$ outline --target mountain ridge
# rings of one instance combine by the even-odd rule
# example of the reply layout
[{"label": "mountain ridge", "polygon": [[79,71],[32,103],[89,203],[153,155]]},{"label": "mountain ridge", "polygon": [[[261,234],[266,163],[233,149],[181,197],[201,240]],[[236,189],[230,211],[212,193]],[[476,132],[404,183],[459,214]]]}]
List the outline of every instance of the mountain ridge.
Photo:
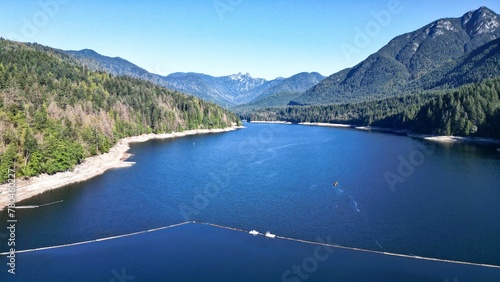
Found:
[{"label": "mountain ridge", "polygon": [[[105,71],[118,76],[124,75],[146,80],[167,88],[196,96],[203,99],[214,102],[226,108],[250,102],[254,100],[269,96],[276,93],[281,92],[285,89],[301,92],[305,91],[326,77],[318,73],[300,73],[288,78],[279,77],[271,80],[267,80],[262,78],[254,78],[248,73],[241,73],[216,77],[205,74],[192,72],[177,72],[164,76],[151,73],[144,69],[126,60],[119,57],[110,57],[102,55],[90,49],[85,49],[78,51],[63,51],[74,58],[80,63],[93,70]],[[303,77],[303,81],[299,80]]]},{"label": "mountain ridge", "polygon": [[331,75],[292,101],[298,104],[320,104],[358,102],[368,99],[375,99],[398,95],[407,94],[407,85],[434,70],[495,39],[500,37],[500,23],[498,14],[484,6],[474,11],[470,11],[458,18],[443,18],[430,23],[417,30],[397,36],[375,53],[371,55],[365,60],[354,66]]}]

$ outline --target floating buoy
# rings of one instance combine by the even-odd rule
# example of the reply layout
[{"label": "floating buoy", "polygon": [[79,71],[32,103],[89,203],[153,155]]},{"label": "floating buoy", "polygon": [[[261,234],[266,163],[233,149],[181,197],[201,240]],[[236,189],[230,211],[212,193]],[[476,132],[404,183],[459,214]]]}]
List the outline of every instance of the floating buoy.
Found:
[{"label": "floating buoy", "polygon": [[271,233],[272,232],[267,231],[265,234],[265,237],[273,239],[276,238],[276,235]]},{"label": "floating buoy", "polygon": [[16,209],[32,209],[36,208],[45,207],[47,206],[56,204],[64,202],[62,201],[64,200],[59,200],[61,201],[58,201],[50,203],[39,205],[22,206],[17,206]]}]

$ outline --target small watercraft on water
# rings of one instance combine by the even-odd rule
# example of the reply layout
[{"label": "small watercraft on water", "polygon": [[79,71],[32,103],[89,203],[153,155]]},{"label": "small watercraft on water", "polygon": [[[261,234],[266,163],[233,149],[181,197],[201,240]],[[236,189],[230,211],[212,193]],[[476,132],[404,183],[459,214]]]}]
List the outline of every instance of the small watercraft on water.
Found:
[{"label": "small watercraft on water", "polygon": [[259,233],[259,232],[255,230],[252,230],[248,233],[254,236],[258,235]]},{"label": "small watercraft on water", "polygon": [[333,186],[338,186],[339,184],[339,182],[333,182]]}]

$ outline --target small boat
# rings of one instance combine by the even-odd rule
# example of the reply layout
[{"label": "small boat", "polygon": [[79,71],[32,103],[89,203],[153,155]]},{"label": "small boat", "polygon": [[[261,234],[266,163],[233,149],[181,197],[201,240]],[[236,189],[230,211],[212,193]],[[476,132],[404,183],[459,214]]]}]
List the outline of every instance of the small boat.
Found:
[{"label": "small boat", "polygon": [[276,238],[276,235],[271,233],[272,232],[267,231],[265,234],[266,237],[268,238],[272,238],[272,239]]},{"label": "small boat", "polygon": [[338,186],[339,184],[339,182],[333,182],[333,186]]},{"label": "small boat", "polygon": [[259,232],[255,230],[252,230],[248,233],[254,236],[258,235],[259,233]]}]

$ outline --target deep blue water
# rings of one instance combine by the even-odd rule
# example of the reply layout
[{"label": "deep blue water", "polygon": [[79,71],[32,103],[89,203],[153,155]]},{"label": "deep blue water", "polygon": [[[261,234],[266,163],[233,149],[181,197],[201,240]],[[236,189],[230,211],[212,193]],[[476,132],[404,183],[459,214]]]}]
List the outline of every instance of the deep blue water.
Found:
[{"label": "deep blue water", "polygon": [[[366,281],[397,282],[489,281],[495,282],[500,280],[500,269],[412,259],[312,245],[278,239],[269,239],[262,236],[254,237],[248,234],[199,224],[190,224],[170,229],[112,240],[63,248],[18,254],[19,265],[15,278],[19,281],[182,281],[190,282],[195,281],[211,282],[228,281],[282,281],[286,282],[309,281]],[[13,276],[1,273],[0,278],[7,278],[1,281],[12,281]],[[6,258],[0,257],[0,263],[4,264]]]},{"label": "deep blue water", "polygon": [[[329,238],[335,244],[368,249],[438,258],[500,265],[500,154],[491,146],[449,144],[437,144],[398,135],[343,129],[289,125],[246,124],[247,128],[229,133],[186,137],[173,140],[154,141],[133,145],[131,161],[138,162],[133,167],[111,170],[86,182],[49,192],[25,201],[20,204],[41,204],[64,199],[61,204],[30,210],[18,210],[18,226],[16,237],[19,250],[75,242],[133,232],[191,220],[203,221],[245,229],[270,230],[278,235],[314,241]],[[6,222],[5,212],[0,215],[0,220]],[[2,241],[0,249],[4,251],[7,245]],[[331,185],[336,181],[340,182],[338,186]]]}]

